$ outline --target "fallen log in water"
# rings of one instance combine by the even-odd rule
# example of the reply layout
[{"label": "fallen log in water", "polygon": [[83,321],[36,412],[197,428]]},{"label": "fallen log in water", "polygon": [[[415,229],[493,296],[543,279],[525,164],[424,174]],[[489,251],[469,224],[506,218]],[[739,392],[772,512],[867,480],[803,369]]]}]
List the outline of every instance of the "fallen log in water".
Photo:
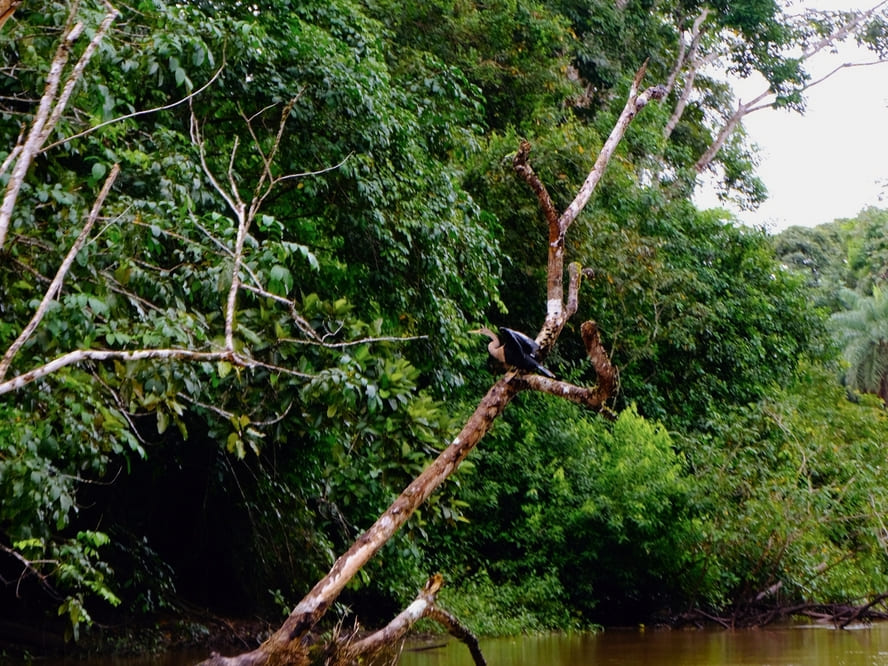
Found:
[{"label": "fallen log in water", "polygon": [[806,617],[825,624],[831,624],[837,628],[845,628],[855,622],[870,622],[888,620],[888,607],[885,602],[888,598],[888,594],[880,594],[862,604],[834,603],[763,604],[757,602],[736,607],[729,615],[719,615],[697,608],[676,616],[667,623],[675,627],[690,626],[703,626],[707,624],[717,624],[726,628],[744,628],[765,626],[795,617]]}]

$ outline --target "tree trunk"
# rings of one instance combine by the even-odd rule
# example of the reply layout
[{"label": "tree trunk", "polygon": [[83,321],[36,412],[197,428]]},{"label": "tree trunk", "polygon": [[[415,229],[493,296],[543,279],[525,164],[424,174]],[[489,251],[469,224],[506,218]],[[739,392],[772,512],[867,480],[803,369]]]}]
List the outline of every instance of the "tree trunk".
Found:
[{"label": "tree trunk", "polygon": [[[359,537],[347,552],[338,558],[331,569],[295,607],[278,631],[254,651],[231,657],[214,654],[200,666],[272,666],[309,663],[309,633],[353,577],[448,476],[454,472],[489,429],[511,400],[520,390],[531,388],[554,394],[602,411],[605,403],[616,383],[616,375],[601,345],[595,324],[588,321],[582,330],[587,353],[599,376],[599,386],[588,389],[512,369],[491,387],[455,439],[400,495],[366,532]],[[573,201],[559,216],[546,189],[529,164],[530,143],[523,141],[514,159],[514,167],[535,193],[547,223],[549,235],[546,320],[537,338],[543,355],[554,345],[567,319],[576,311],[582,271],[577,263],[569,266],[569,287],[566,303],[563,294],[565,236],[568,229],[589,200],[602,176],[609,160],[635,115],[652,99],[660,99],[665,93],[663,86],[654,86],[640,93],[638,89],[645,70],[642,66],[633,82],[628,99],[593,168]],[[438,610],[437,619],[461,627],[451,615]],[[380,647],[376,640],[364,644],[375,651]],[[353,645],[346,653],[352,658],[357,648]],[[402,626],[413,614],[409,614],[397,626]],[[434,607],[426,598],[424,608]],[[399,640],[397,632],[392,631],[393,640]]]},{"label": "tree trunk", "polygon": [[214,656],[202,663],[206,666],[246,666],[309,663],[305,638],[352,578],[406,521],[443,481],[456,469],[487,431],[519,389],[519,383],[510,381],[515,373],[509,373],[491,387],[459,434],[434,462],[417,477],[367,531],[358,538],[349,550],[336,561],[330,571],[293,610],[279,630],[254,651],[233,657]]}]

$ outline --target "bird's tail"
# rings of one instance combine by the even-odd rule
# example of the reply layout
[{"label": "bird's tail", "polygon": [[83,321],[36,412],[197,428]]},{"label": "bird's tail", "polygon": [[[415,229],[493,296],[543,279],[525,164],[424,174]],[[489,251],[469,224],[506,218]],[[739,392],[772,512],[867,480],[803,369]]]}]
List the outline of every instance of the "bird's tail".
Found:
[{"label": "bird's tail", "polygon": [[536,365],[536,371],[540,374],[552,379],[556,379],[556,376],[549,370],[538,363]]}]

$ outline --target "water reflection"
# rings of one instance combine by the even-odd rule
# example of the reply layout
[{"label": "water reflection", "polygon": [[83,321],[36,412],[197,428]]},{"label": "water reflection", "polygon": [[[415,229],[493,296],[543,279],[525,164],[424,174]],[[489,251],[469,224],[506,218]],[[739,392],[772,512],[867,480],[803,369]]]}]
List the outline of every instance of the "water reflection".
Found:
[{"label": "water reflection", "polygon": [[[846,666],[888,666],[888,623],[841,631],[823,627],[797,626],[734,631],[714,630],[693,631],[625,630],[612,629],[597,635],[523,637],[482,641],[482,649],[490,666]],[[208,651],[190,651],[138,658],[108,658],[77,660],[41,660],[33,663],[45,666],[191,666],[208,656]],[[461,643],[449,642],[446,646],[418,651],[405,650],[399,666],[474,666],[468,651]],[[0,654],[0,662],[3,666],[27,663],[4,660]]]},{"label": "water reflection", "polygon": [[[819,627],[787,627],[732,631],[716,630],[694,631],[609,630],[596,636],[547,636],[482,641],[482,649],[490,666],[623,666],[640,664],[654,666],[888,666],[888,623],[842,631]],[[444,648],[417,652],[405,651],[400,666],[472,666],[472,661],[465,646],[451,642]]]},{"label": "water reflection", "polygon": [[0,652],[0,665],[5,666],[192,666],[204,660],[210,655],[210,650],[184,650],[152,655],[116,657],[110,656],[75,658],[45,658],[31,660],[11,659],[5,659]]}]

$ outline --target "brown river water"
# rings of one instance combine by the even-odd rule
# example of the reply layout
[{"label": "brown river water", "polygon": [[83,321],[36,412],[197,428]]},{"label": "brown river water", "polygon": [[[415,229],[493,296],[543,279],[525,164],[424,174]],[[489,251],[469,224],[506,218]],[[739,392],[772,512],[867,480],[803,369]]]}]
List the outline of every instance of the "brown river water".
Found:
[{"label": "brown river water", "polygon": [[[489,666],[749,666],[888,666],[888,622],[843,630],[801,625],[745,630],[667,630],[611,629],[595,635],[554,635],[481,640],[481,647]],[[0,664],[16,666],[29,663],[35,666],[191,666],[208,655],[200,651],[138,658],[108,658],[76,660],[5,661],[0,655]],[[400,666],[472,666],[473,662],[466,647],[460,643],[443,640],[437,644],[407,647],[402,655]]]},{"label": "brown river water", "polygon": [[[528,637],[482,641],[482,651],[490,666],[622,666],[627,665],[666,666],[888,666],[888,623],[845,630],[807,626],[798,626],[735,631],[717,630],[670,631],[666,630],[610,630],[594,635]],[[473,666],[467,647],[458,643],[449,643],[445,648],[403,653],[400,666]]]}]

